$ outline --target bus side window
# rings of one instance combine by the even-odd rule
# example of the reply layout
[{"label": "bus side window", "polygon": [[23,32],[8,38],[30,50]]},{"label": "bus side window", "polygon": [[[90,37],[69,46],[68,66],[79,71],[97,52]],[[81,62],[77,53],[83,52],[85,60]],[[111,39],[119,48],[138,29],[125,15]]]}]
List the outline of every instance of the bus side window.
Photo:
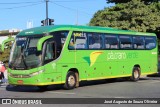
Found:
[{"label": "bus side window", "polygon": [[148,49],[152,49],[156,47],[156,42],[155,37],[145,37],[145,48]]},{"label": "bus side window", "polygon": [[132,49],[131,37],[129,36],[119,36],[120,44],[120,48],[123,49]]},{"label": "bus side window", "polygon": [[144,49],[145,48],[144,45],[144,37],[136,36],[134,36],[133,39],[133,48],[136,49]]},{"label": "bus side window", "polygon": [[89,42],[89,49],[102,49],[102,35],[97,33],[92,33],[94,34],[89,34],[88,36],[89,40],[88,44]]},{"label": "bus side window", "polygon": [[54,42],[50,42],[46,44],[46,49],[45,58],[44,56],[45,63],[47,63],[51,61],[56,58],[55,49],[55,43]]},{"label": "bus side window", "polygon": [[86,38],[84,37],[77,37],[76,39],[75,48],[78,49],[86,49]]},{"label": "bus side window", "polygon": [[77,50],[82,50],[80,49],[84,50],[82,49],[87,49],[87,40],[86,33],[84,32],[73,32],[73,33],[70,40],[68,47],[70,50],[76,49]]},{"label": "bus side window", "polygon": [[111,35],[105,35],[105,49],[118,49],[118,41],[117,36]]}]

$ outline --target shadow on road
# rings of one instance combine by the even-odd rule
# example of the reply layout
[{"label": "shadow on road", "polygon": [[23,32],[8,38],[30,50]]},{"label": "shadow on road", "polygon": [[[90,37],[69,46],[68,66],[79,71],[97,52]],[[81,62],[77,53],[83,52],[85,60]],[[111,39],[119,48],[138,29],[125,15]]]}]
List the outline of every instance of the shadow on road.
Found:
[{"label": "shadow on road", "polygon": [[43,92],[53,90],[61,90],[63,87],[60,85],[52,85],[48,86],[46,90],[42,90],[35,86],[19,86],[7,85],[6,88],[7,91],[20,92],[38,92],[36,93],[41,92]]},{"label": "shadow on road", "polygon": [[150,75],[146,76],[149,77],[160,77],[160,71],[158,74]]},{"label": "shadow on road", "polygon": [[[41,92],[49,91],[60,90],[64,90],[63,85],[52,85],[48,86],[45,90],[42,90],[35,86],[19,86],[7,85],[6,88],[7,91],[20,92],[38,92],[36,93]],[[119,78],[117,79],[112,79],[100,80],[88,81],[84,81],[80,82],[80,86],[78,87],[82,87],[96,85],[107,84],[112,83],[123,82],[127,80],[121,78],[121,79]]]},{"label": "shadow on road", "polygon": [[99,80],[85,81],[80,82],[80,87],[90,86],[95,85],[108,84],[120,82],[122,82],[129,81],[125,78],[115,78],[111,79]]}]

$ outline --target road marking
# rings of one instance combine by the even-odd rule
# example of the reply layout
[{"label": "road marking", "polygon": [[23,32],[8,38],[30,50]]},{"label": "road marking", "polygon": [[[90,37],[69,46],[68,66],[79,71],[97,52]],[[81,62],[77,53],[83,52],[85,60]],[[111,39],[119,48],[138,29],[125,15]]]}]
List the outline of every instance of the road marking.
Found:
[{"label": "road marking", "polygon": [[149,81],[138,81],[136,82],[141,83],[147,82]]},{"label": "road marking", "polygon": [[116,98],[128,98],[126,97],[113,97]]},{"label": "road marking", "polygon": [[8,83],[0,83],[0,89],[5,89],[8,85]]},{"label": "road marking", "polygon": [[74,95],[75,93],[62,92],[48,92],[48,93],[61,94]]},{"label": "road marking", "polygon": [[6,87],[7,86],[0,86],[0,90],[4,90]]},{"label": "road marking", "polygon": [[160,82],[159,80],[154,80],[150,81],[137,81],[140,83],[156,83]]},{"label": "road marking", "polygon": [[160,81],[153,81],[151,82],[148,83],[156,83],[160,82]]}]

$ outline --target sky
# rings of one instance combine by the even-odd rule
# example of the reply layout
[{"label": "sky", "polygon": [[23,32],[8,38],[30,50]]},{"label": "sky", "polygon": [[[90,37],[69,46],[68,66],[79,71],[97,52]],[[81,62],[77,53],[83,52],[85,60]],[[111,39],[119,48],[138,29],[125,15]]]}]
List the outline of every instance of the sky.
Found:
[{"label": "sky", "polygon": [[[44,20],[46,17],[46,0],[0,0],[0,30],[12,29],[14,28],[19,29],[23,29],[21,30],[27,29],[27,22],[33,22],[33,27],[36,27],[41,26],[41,20]],[[49,0],[48,5],[48,17],[52,19],[54,19],[54,24],[57,25],[65,24],[74,25],[78,23],[78,25],[87,25],[92,17],[93,17],[94,13],[105,8],[106,7],[110,7],[114,5],[115,4],[108,4],[107,5],[106,0]]]}]

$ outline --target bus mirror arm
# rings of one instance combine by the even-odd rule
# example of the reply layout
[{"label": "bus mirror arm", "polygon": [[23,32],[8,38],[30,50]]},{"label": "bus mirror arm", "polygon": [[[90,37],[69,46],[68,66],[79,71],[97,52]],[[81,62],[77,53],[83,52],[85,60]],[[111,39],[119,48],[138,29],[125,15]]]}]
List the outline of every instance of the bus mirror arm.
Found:
[{"label": "bus mirror arm", "polygon": [[44,37],[43,37],[38,41],[37,46],[37,51],[42,51],[43,43],[47,40],[53,37],[54,36],[49,35]]}]

